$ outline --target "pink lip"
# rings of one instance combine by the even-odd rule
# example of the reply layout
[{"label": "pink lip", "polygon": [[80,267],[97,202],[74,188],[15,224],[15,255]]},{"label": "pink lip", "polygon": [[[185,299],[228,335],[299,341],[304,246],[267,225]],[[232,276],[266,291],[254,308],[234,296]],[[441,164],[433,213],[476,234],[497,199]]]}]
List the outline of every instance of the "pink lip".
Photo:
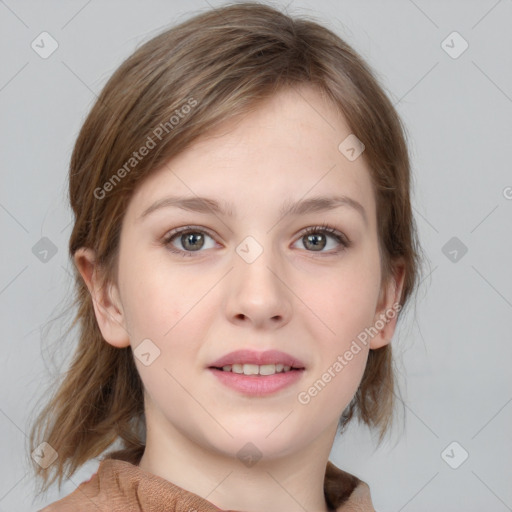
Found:
[{"label": "pink lip", "polygon": [[[222,368],[223,366],[235,364],[255,364],[259,365],[272,364],[281,364],[299,369],[304,369],[304,363],[298,359],[284,352],[275,350],[270,350],[262,352],[253,351],[248,349],[238,350],[227,354],[209,365],[209,368]],[[269,378],[273,376],[265,376]]]},{"label": "pink lip", "polygon": [[238,374],[230,372],[226,372],[213,368],[208,369],[225,385],[242,393],[257,396],[267,395],[278,391],[294,383],[302,377],[304,370],[292,370],[287,372],[264,376],[256,375],[250,375]]}]

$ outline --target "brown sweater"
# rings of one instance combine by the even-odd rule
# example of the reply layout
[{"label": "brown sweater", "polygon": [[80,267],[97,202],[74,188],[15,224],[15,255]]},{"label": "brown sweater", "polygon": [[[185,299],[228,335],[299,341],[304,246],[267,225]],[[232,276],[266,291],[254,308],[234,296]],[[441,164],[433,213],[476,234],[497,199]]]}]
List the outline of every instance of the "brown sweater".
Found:
[{"label": "brown sweater", "polygon": [[[137,466],[123,460],[105,459],[100,462],[97,472],[87,481],[81,483],[77,489],[67,496],[38,512],[217,512],[222,511],[209,501],[166,480],[143,470]],[[327,504],[330,510],[337,512],[375,512],[371,500],[369,486],[356,477],[338,468],[328,460],[324,481],[324,492]]]}]

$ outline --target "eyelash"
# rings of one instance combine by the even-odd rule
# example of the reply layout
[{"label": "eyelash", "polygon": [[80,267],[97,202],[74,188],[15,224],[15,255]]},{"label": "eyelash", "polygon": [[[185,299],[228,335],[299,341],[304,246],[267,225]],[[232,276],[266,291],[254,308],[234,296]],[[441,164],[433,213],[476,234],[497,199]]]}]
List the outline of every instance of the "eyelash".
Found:
[{"label": "eyelash", "polygon": [[[318,233],[323,233],[328,235],[335,239],[342,247],[326,253],[322,252],[317,253],[320,257],[336,255],[351,247],[352,243],[344,234],[328,224],[324,223],[325,224],[309,227],[302,232],[298,238],[299,239],[311,234]],[[186,257],[190,257],[193,256],[195,252],[205,252],[203,251],[185,251],[175,248],[171,242],[179,235],[186,233],[199,233],[206,234],[212,238],[214,238],[207,230],[193,226],[186,226],[172,231],[165,236],[163,240],[163,245],[167,247],[170,252]],[[315,253],[315,251],[306,251],[309,252]]]}]

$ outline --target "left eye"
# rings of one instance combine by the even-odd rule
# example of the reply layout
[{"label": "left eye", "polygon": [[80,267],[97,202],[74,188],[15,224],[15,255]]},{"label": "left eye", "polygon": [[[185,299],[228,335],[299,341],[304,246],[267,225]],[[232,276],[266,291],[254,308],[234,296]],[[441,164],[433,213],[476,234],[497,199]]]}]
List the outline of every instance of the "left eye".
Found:
[{"label": "left eye", "polygon": [[[202,229],[187,226],[173,231],[165,237],[163,243],[171,252],[179,254],[183,256],[192,256],[194,252],[200,252],[203,248],[207,249],[216,247],[212,236]],[[328,239],[335,240],[335,249],[329,252],[331,254],[340,252],[347,248],[351,245],[346,236],[330,226],[324,225],[309,227],[300,234],[298,241],[302,240],[303,246],[307,248],[313,248],[309,252],[327,252],[322,250],[328,245]],[[212,242],[209,247],[205,246],[205,237],[211,239]],[[176,239],[181,244],[182,249],[178,248],[173,244]]]},{"label": "left eye", "polygon": [[339,231],[327,225],[319,226],[307,228],[301,235],[304,245],[308,245],[314,248],[314,252],[318,252],[322,249],[326,247],[327,243],[326,238],[330,238],[335,240],[335,245],[339,246],[331,253],[337,253],[347,248],[351,245],[349,240]]}]

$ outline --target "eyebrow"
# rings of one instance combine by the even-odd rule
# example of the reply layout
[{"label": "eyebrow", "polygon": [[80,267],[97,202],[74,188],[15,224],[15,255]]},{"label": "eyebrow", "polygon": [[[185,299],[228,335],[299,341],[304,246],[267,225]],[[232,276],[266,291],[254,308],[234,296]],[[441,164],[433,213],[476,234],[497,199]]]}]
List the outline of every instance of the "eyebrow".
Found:
[{"label": "eyebrow", "polygon": [[[342,207],[348,207],[353,209],[361,215],[366,225],[368,225],[368,220],[366,212],[361,203],[347,196],[319,196],[294,202],[289,200],[283,204],[279,212],[280,218],[287,216],[297,216],[312,213],[327,211]],[[195,196],[181,196],[179,197],[169,197],[163,198],[157,201],[150,206],[139,216],[138,221],[142,220],[153,212],[163,208],[174,207],[189,211],[206,214],[212,213],[230,217],[234,217],[234,207],[229,203],[225,203],[221,204],[217,201],[211,198]]]}]

